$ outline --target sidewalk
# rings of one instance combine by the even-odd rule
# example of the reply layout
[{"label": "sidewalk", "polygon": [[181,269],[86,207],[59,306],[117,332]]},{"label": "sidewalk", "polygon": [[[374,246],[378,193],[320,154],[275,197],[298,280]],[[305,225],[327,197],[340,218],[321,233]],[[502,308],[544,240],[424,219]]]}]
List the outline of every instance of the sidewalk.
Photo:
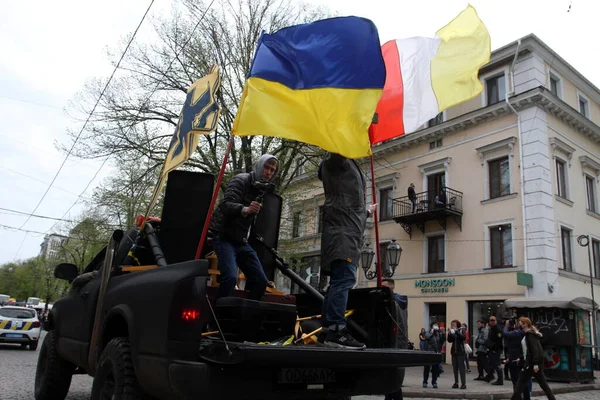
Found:
[{"label": "sidewalk", "polygon": [[[473,381],[478,375],[473,362],[471,368],[472,373],[467,373],[466,381],[467,389],[451,389],[454,382],[454,377],[451,364],[444,364],[444,372],[438,379],[438,389],[431,388],[431,376],[429,377],[428,388],[422,388],[423,376],[423,367],[414,367],[406,368],[406,373],[403,388],[403,396],[406,398],[434,398],[457,399],[488,399],[492,400],[501,399],[509,399],[512,395],[513,389],[511,380],[505,381],[503,386],[494,386],[484,381]],[[596,381],[585,384],[570,383],[548,382],[551,388],[555,394],[569,393],[583,391],[600,389],[600,382],[598,379],[598,372],[596,372]],[[534,380],[533,387],[532,396],[543,396],[544,393]],[[356,400],[367,400],[383,398],[382,396],[357,396]],[[597,397],[600,399],[600,392]]]}]

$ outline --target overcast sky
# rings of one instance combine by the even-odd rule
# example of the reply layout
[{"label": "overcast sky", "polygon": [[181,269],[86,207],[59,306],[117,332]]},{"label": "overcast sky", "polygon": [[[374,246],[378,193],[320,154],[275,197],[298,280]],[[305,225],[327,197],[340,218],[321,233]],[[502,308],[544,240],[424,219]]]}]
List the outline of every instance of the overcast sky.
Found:
[{"label": "overcast sky", "polygon": [[[67,117],[63,109],[82,87],[86,79],[93,77],[108,77],[112,71],[106,56],[106,49],[116,47],[125,35],[132,33],[151,0],[105,0],[101,2],[74,0],[56,0],[52,2],[39,2],[3,1],[0,21],[0,264],[37,255],[44,234],[56,224],[54,220],[32,218],[21,228],[32,232],[7,228],[12,227],[20,228],[28,217],[5,209],[29,213],[35,208],[64,159],[64,155],[55,149],[54,142],[67,143],[66,129],[79,130],[83,124]],[[377,25],[382,43],[388,40],[416,36],[432,36],[470,3],[475,7],[491,34],[493,50],[530,33],[534,33],[596,85],[600,87],[599,50],[597,28],[600,2],[591,0],[500,1],[418,0],[309,0],[310,3],[326,5],[344,15],[356,15],[371,19]],[[81,160],[71,156],[35,214],[59,218],[69,209],[97,172],[102,161]],[[110,171],[109,162],[100,172],[83,196],[90,196],[94,188]],[[163,12],[170,7],[171,0],[156,0],[150,15]],[[151,34],[149,29],[151,20],[147,19],[137,36],[137,41],[145,41]],[[78,203],[67,217],[73,218],[82,210]]]}]

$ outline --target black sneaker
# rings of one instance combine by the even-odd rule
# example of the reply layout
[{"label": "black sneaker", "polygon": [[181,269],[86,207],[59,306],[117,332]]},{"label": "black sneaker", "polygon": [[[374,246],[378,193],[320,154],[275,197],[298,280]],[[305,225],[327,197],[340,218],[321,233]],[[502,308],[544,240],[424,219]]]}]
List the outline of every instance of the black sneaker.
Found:
[{"label": "black sneaker", "polygon": [[362,349],[366,348],[366,345],[354,339],[347,329],[343,329],[339,331],[329,331],[326,336],[324,341],[324,345],[329,347],[351,349]]}]

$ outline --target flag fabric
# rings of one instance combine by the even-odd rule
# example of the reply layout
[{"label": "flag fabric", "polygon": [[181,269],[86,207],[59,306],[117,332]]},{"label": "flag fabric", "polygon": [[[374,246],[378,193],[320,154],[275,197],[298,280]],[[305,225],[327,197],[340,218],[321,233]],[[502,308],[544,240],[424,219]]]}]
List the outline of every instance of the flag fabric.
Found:
[{"label": "flag fabric", "polygon": [[169,172],[176,169],[187,161],[198,146],[199,134],[207,135],[213,133],[217,127],[220,113],[220,109],[217,103],[216,94],[220,87],[221,79],[218,65],[213,65],[210,69],[208,74],[198,80],[188,88],[186,99],[181,111],[177,127],[171,140],[160,176],[148,206],[147,216],[159,197]]},{"label": "flag fabric", "polygon": [[371,20],[352,16],[327,19],[305,24],[288,27],[271,34],[262,33],[257,47],[232,130],[235,135],[242,136],[262,135],[290,139],[314,145],[349,158],[360,158],[371,154],[368,131],[385,83],[385,68],[377,29]]},{"label": "flag fabric", "polygon": [[377,123],[370,127],[370,137],[373,144],[415,131],[426,122],[448,108],[468,100],[480,94],[484,85],[479,81],[478,72],[481,67],[489,62],[491,54],[491,42],[489,33],[473,6],[469,6],[447,25],[439,30],[434,38],[416,37],[386,42],[381,48],[386,67],[386,80],[382,96],[377,108]]}]

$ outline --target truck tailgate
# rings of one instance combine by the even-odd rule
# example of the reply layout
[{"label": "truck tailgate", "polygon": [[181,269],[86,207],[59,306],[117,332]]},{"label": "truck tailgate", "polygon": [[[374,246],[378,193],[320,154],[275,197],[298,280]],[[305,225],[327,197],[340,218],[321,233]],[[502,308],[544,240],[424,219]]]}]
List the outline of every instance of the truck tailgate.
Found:
[{"label": "truck tailgate", "polygon": [[216,341],[201,347],[199,356],[203,361],[221,364],[247,364],[265,366],[309,366],[332,367],[340,366],[349,367],[404,367],[430,365],[442,362],[442,355],[437,353],[397,349],[375,349],[351,350],[312,346],[280,346],[239,343],[229,343],[230,355],[222,341]]}]

